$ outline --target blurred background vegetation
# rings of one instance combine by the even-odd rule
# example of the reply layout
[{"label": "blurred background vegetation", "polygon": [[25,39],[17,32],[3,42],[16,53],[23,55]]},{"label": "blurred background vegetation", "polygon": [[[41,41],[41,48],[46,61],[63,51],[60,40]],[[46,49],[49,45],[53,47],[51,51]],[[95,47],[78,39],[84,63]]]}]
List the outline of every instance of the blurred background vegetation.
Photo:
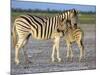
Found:
[{"label": "blurred background vegetation", "polygon": [[[60,13],[64,12],[60,10],[51,10],[48,8],[47,10],[33,9],[35,10],[31,9],[20,9],[16,8],[18,9],[11,8],[11,19],[12,23],[13,23],[16,17],[20,15],[27,14],[35,15],[42,16],[47,16],[51,17],[59,14]],[[79,23],[82,24],[95,24],[96,22],[96,12],[88,11],[89,12],[79,11]]]}]

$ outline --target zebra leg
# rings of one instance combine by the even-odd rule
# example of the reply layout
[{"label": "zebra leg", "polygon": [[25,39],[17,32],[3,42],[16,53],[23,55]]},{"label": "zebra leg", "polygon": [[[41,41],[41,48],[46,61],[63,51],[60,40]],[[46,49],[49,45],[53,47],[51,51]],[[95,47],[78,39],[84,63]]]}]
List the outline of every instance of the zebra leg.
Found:
[{"label": "zebra leg", "polygon": [[15,47],[15,63],[18,64],[19,64],[19,51],[22,46],[22,45],[24,41],[24,39],[20,39],[20,37]]},{"label": "zebra leg", "polygon": [[31,34],[28,34],[26,38],[25,39],[27,40],[24,41],[22,46],[23,48],[25,58],[25,62],[28,63],[30,63],[27,52],[28,51],[24,50],[25,45],[26,45]]},{"label": "zebra leg", "polygon": [[54,62],[55,58],[54,60],[55,48],[56,47],[54,43],[53,45],[53,48],[51,58],[52,58],[52,62]]},{"label": "zebra leg", "polygon": [[[80,55],[79,60],[80,62],[83,56],[84,50],[82,44],[81,40],[80,42],[79,40],[77,43],[80,50]],[[84,56],[85,56],[85,55],[84,54]]]},{"label": "zebra leg", "polygon": [[[18,64],[19,64],[19,51],[23,46],[24,48],[24,46],[26,43],[30,35],[31,34],[24,33],[26,34],[21,35],[23,34],[18,34],[19,38],[15,48],[15,63]],[[26,56],[28,57],[27,54]],[[26,53],[25,52],[25,54],[26,54]]]},{"label": "zebra leg", "polygon": [[68,46],[67,55],[68,60],[70,58],[72,61],[73,55],[71,48],[71,44],[69,42],[67,46]]},{"label": "zebra leg", "polygon": [[69,58],[70,54],[70,42],[66,39],[67,48],[68,50],[67,49],[67,53],[66,57]]},{"label": "zebra leg", "polygon": [[32,63],[29,61],[29,58],[26,50],[24,51],[25,59],[26,64],[28,63]]},{"label": "zebra leg", "polygon": [[57,57],[59,63],[61,60],[59,53],[59,47],[58,45],[56,49],[57,51]]},{"label": "zebra leg", "polygon": [[72,62],[73,56],[73,51],[70,45],[70,57]]},{"label": "zebra leg", "polygon": [[67,40],[66,39],[67,49],[67,55],[66,56],[69,61],[69,57],[70,58],[72,62],[73,56],[73,52],[71,48],[71,43]]},{"label": "zebra leg", "polygon": [[85,52],[83,42],[82,40],[80,41],[82,50],[83,56],[84,60],[85,58]]},{"label": "zebra leg", "polygon": [[59,53],[59,47],[60,37],[57,37],[55,40],[56,49],[58,62],[62,61],[61,60]]},{"label": "zebra leg", "polygon": [[30,63],[28,56],[27,51],[24,49],[26,44],[27,44],[28,40],[27,38],[23,43],[23,47],[22,45],[25,58],[25,61],[26,63]]}]

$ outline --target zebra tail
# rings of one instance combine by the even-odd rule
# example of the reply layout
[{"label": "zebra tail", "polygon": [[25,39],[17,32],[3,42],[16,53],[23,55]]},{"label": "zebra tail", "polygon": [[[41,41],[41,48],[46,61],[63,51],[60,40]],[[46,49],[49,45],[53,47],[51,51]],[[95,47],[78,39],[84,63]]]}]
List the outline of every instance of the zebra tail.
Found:
[{"label": "zebra tail", "polygon": [[15,26],[14,24],[12,32],[13,36],[13,44],[14,48],[15,48],[17,41],[16,30]]}]

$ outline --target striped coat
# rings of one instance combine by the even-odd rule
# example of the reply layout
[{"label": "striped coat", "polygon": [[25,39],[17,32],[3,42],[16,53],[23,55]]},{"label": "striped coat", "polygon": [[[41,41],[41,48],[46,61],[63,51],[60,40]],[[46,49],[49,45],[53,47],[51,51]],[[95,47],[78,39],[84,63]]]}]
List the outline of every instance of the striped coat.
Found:
[{"label": "striped coat", "polygon": [[84,35],[83,37],[84,34],[81,28],[77,26],[78,27],[67,27],[67,30],[65,34],[65,38],[68,50],[67,48],[67,58],[69,58],[69,56],[72,60],[73,56],[73,50],[71,48],[72,43],[75,42],[76,42],[80,50],[80,55],[79,62],[82,58],[83,57],[85,56],[84,48],[83,41]]}]

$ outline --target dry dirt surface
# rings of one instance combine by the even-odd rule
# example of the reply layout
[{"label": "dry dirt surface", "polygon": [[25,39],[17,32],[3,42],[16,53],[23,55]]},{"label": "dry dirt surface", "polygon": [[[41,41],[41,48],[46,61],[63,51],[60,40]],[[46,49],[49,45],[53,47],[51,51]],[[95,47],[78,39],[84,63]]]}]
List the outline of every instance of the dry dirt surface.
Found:
[{"label": "dry dirt surface", "polygon": [[[53,43],[52,40],[41,41],[33,39],[32,38],[31,36],[27,45],[26,45],[24,49],[21,49],[19,55],[20,53],[20,64],[18,65],[15,64],[14,59],[14,54],[15,50],[12,45],[11,52],[11,73],[12,75],[19,74],[27,74],[34,73],[51,72],[65,71],[69,71],[82,70],[95,69],[96,67],[96,25],[94,24],[80,24],[79,26],[81,27],[84,32],[84,39],[83,44],[84,42],[84,47],[86,54],[85,59],[83,59],[80,63],[78,60],[79,54],[79,50],[76,43],[73,43],[72,47],[74,54],[74,56],[73,61],[68,61],[66,57],[67,51],[66,53],[67,48],[66,44],[63,38],[61,39],[60,44],[60,56],[62,59],[62,61],[60,62],[51,62],[51,55]],[[26,50],[30,61],[32,62],[28,64],[25,63],[25,57],[23,51],[24,50]]]}]

